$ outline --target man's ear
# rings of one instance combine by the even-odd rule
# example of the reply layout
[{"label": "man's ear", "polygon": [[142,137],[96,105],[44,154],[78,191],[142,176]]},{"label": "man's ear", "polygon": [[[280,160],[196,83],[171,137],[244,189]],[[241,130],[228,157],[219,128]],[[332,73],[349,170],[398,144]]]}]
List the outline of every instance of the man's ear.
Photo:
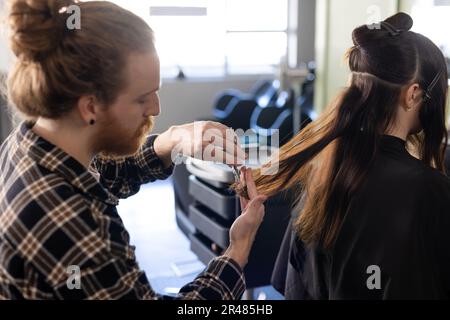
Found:
[{"label": "man's ear", "polygon": [[418,83],[414,83],[407,87],[404,98],[404,103],[406,110],[410,110],[416,107],[420,107],[422,101],[423,93],[423,92]]},{"label": "man's ear", "polygon": [[77,105],[77,108],[84,123],[87,124],[95,124],[96,121],[98,116],[100,105],[98,101],[94,95],[84,95],[79,98]]}]

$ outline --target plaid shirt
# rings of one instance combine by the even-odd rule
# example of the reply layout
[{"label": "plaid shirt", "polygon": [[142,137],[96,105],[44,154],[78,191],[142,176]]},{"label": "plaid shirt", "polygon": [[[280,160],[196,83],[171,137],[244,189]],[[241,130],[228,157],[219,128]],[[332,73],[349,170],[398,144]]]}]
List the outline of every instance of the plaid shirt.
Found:
[{"label": "plaid shirt", "polygon": [[[135,156],[116,160],[96,158],[89,170],[63,151],[37,135],[31,130],[33,123],[23,122],[0,147],[0,299],[168,299],[172,297],[158,295],[152,289],[144,272],[140,270],[136,260],[134,247],[129,243],[129,236],[116,209],[119,198],[125,198],[137,192],[141,184],[168,177],[174,168],[164,169],[153,148],[155,135],[150,136],[147,142]],[[192,282],[182,288],[176,298],[187,299],[239,299],[245,288],[242,270],[237,263],[227,257],[220,257],[211,261],[205,270]],[[80,285],[77,290],[77,279]]]}]

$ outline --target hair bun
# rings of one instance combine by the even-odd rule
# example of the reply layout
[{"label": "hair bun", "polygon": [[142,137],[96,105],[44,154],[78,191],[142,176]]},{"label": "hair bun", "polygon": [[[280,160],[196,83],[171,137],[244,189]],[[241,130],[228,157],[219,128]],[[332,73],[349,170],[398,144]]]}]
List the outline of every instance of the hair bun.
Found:
[{"label": "hair bun", "polygon": [[75,3],[71,0],[12,0],[10,6],[9,21],[9,25],[11,29],[11,46],[15,55],[20,58],[36,61],[40,61],[47,55],[58,47],[64,35],[66,26],[66,15],[60,13],[61,8]]},{"label": "hair bun", "polygon": [[[403,32],[408,31],[412,28],[413,24],[413,20],[408,14],[401,12],[395,14],[380,22],[379,24],[365,25],[360,26],[353,30],[352,38],[354,45],[364,48],[368,47],[372,45],[377,45],[377,42],[381,40],[386,37],[386,32],[391,36],[398,36]],[[384,32],[375,32],[380,30]]]},{"label": "hair bun", "polygon": [[403,31],[408,31],[412,28],[413,24],[413,20],[410,15],[407,14],[403,12],[399,12],[391,16],[384,20],[384,21],[388,23],[397,29]]}]

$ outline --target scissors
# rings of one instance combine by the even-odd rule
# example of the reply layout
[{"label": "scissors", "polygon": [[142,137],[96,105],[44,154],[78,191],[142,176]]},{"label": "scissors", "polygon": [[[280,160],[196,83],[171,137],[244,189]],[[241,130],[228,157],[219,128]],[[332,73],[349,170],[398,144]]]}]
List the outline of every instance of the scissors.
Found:
[{"label": "scissors", "polygon": [[234,177],[235,183],[239,183],[240,181],[240,169],[236,166],[232,165],[231,167]]},{"label": "scissors", "polygon": [[[241,174],[240,168],[234,165],[231,166],[231,167],[234,177],[235,183],[239,184],[240,182],[240,172]],[[242,188],[243,196],[247,199],[248,199],[247,188],[248,187],[244,186]]]}]

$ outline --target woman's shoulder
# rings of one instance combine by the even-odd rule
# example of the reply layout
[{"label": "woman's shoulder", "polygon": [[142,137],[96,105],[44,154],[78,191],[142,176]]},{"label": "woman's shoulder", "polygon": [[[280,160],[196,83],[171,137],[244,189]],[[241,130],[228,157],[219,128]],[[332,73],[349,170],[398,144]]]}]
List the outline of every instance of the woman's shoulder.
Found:
[{"label": "woman's shoulder", "polygon": [[434,168],[428,167],[426,167],[423,172],[423,176],[425,181],[429,187],[446,189],[450,191],[450,177],[449,177],[444,173]]},{"label": "woman's shoulder", "polygon": [[389,183],[389,187],[387,189],[394,191],[399,188],[408,193],[411,201],[418,202],[425,202],[429,204],[434,201],[438,204],[445,204],[450,209],[450,177],[438,169],[430,167],[418,159],[414,158],[409,160],[408,162],[403,162],[401,167],[397,165],[396,170],[389,170],[386,178]]},{"label": "woman's shoulder", "polygon": [[447,175],[440,171],[434,168],[424,166],[421,176],[420,193],[419,197],[424,201],[431,207],[436,206],[443,208],[447,208],[450,213],[450,179]]},{"label": "woman's shoulder", "polygon": [[403,178],[411,183],[420,185],[422,190],[423,188],[433,190],[437,188],[440,189],[445,189],[450,191],[450,178],[443,172],[424,163],[420,160],[410,155],[409,160],[402,163],[404,170],[400,170],[399,175],[403,176]]}]

